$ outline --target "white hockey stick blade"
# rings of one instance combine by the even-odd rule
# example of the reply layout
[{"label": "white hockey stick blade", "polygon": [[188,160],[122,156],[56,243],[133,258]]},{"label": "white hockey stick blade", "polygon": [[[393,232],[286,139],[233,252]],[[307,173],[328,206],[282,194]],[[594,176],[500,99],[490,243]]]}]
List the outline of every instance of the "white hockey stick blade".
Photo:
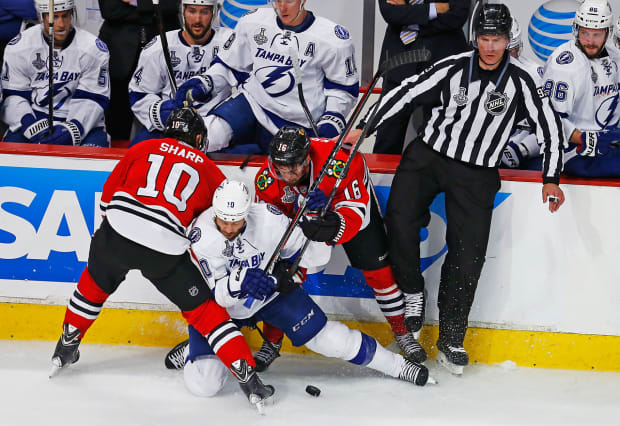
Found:
[{"label": "white hockey stick blade", "polygon": [[447,359],[446,355],[439,351],[437,357],[437,361],[452,374],[458,376],[462,376],[463,372],[464,366],[460,366],[455,364],[451,362]]}]

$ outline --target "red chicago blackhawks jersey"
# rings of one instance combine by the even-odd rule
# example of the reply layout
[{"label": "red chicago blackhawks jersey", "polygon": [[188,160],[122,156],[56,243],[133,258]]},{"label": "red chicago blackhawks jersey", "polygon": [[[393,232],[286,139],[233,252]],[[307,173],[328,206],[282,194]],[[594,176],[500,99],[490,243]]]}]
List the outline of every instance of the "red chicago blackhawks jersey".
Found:
[{"label": "red chicago blackhawks jersey", "polygon": [[186,235],[186,228],[196,216],[211,206],[214,191],[225,178],[219,168],[200,151],[173,139],[156,139],[145,141],[131,148],[115,167],[104,185],[101,201],[101,207],[112,227],[123,236],[142,245],[163,253],[175,255],[181,254],[189,247],[190,242]]},{"label": "red chicago blackhawks jersey", "polygon": [[[331,209],[340,215],[344,219],[345,229],[334,242],[340,244],[347,242],[368,225],[370,218],[370,182],[368,172],[362,156],[359,152],[355,157],[347,174],[343,179],[335,195]],[[255,178],[255,185],[256,201],[263,201],[274,205],[291,218],[294,214],[294,205],[296,194],[306,195],[309,186],[290,186],[275,176],[269,169],[268,159],[260,168]],[[310,186],[318,175],[322,166],[327,160],[334,146],[334,142],[312,140],[309,151],[310,157]],[[340,150],[329,166],[326,175],[318,187],[328,196],[342,172],[348,157],[348,152]]]}]

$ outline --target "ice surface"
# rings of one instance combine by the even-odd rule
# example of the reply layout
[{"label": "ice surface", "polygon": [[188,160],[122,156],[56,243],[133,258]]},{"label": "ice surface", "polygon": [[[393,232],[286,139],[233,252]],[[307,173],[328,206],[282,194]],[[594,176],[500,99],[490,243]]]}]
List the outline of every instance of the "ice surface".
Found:
[{"label": "ice surface", "polygon": [[[477,365],[466,367],[463,377],[452,376],[433,361],[427,362],[432,374],[440,383],[434,386],[417,387],[338,360],[330,360],[316,356],[282,355],[262,377],[263,381],[276,387],[275,404],[266,407],[267,414],[264,418],[251,408],[232,377],[218,396],[210,399],[194,397],[185,389],[181,372],[165,370],[163,359],[169,348],[82,344],[80,361],[50,380],[48,376],[55,342],[0,340],[0,424],[4,426],[56,425],[105,426],[145,425],[216,426],[240,425],[333,426],[484,425],[618,425],[620,421],[620,373],[539,369],[518,367],[506,364],[497,366]],[[309,384],[319,387],[322,394],[317,398],[307,395],[303,389]]]}]

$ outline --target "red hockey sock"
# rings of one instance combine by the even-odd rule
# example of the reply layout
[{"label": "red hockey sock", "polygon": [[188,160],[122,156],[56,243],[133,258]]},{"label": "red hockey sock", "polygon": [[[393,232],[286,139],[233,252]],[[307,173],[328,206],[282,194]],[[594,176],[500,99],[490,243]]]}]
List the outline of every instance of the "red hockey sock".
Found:
[{"label": "red hockey sock", "polygon": [[81,333],[79,337],[81,339],[92,324],[97,318],[103,306],[109,295],[105,292],[94,282],[86,266],[83,272],[78,283],[77,287],[72,296],[67,307],[63,324],[68,323],[78,328]]},{"label": "red hockey sock", "polygon": [[368,284],[372,289],[376,300],[381,310],[392,329],[394,333],[401,334],[408,333],[404,323],[404,297],[394,278],[391,268],[388,266],[377,270],[371,271],[364,270],[362,272]]},{"label": "red hockey sock", "polygon": [[265,337],[269,342],[274,343],[278,343],[282,339],[284,334],[282,330],[264,321],[263,326],[263,333]]},{"label": "red hockey sock", "polygon": [[182,314],[189,324],[193,325],[200,333],[206,337],[207,341],[215,353],[222,361],[229,369],[234,360],[245,359],[250,366],[255,367],[256,365],[250,349],[239,329],[231,320],[225,309],[218,305],[215,301],[210,299],[192,311],[183,311]]}]

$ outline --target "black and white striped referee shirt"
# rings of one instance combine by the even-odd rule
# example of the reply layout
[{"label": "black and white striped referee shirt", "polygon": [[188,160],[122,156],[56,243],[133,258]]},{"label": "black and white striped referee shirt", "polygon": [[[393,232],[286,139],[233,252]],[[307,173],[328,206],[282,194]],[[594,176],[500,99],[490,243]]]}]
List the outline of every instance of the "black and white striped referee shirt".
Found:
[{"label": "black and white striped referee shirt", "polygon": [[476,50],[444,58],[419,74],[406,79],[397,87],[387,93],[378,106],[377,111],[369,125],[371,133],[411,103],[432,106],[432,116],[422,130],[422,140],[436,151],[448,157],[479,166],[496,167],[500,165],[502,152],[509,139],[514,124],[526,117],[536,124],[536,134],[544,155],[543,168],[543,183],[558,183],[562,168],[562,149],[564,141],[560,118],[553,109],[542,88],[538,87],[523,65],[506,54],[499,66],[493,71],[482,70],[478,65],[479,56]]}]

